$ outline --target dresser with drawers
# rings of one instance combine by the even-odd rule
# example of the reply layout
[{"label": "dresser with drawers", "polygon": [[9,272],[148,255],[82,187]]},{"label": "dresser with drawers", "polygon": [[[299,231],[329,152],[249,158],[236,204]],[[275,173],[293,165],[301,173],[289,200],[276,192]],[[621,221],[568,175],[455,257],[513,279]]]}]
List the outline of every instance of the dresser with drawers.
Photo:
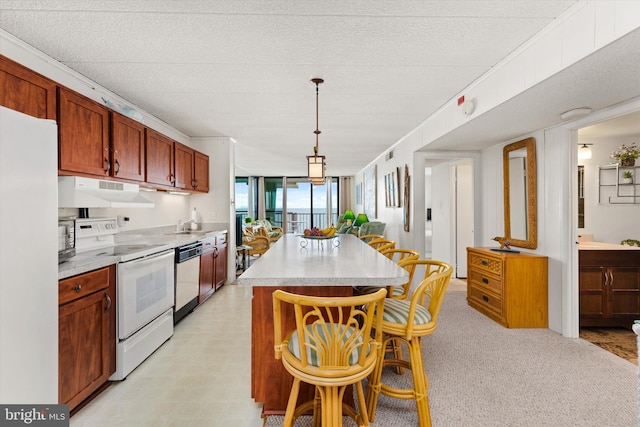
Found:
[{"label": "dresser with drawers", "polygon": [[548,257],[540,255],[522,252],[505,252],[495,251],[488,248],[467,248],[468,275],[467,300],[469,305],[505,327],[510,328],[548,328]]}]

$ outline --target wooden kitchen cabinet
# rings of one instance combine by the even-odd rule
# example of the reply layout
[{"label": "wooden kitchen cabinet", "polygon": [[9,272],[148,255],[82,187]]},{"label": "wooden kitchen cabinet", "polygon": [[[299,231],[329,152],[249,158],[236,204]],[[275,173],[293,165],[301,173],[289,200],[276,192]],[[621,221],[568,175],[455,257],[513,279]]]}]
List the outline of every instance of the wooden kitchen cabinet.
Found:
[{"label": "wooden kitchen cabinet", "polygon": [[146,182],[152,184],[159,185],[165,187],[174,187],[175,182],[174,159],[174,147],[175,141],[151,129],[146,128]]},{"label": "wooden kitchen cabinet", "polygon": [[58,99],[59,162],[60,174],[71,173],[87,174],[99,176],[109,176],[111,169],[111,160],[109,146],[109,112],[107,108],[96,102],[65,88],[59,88]]},{"label": "wooden kitchen cabinet", "polygon": [[59,398],[59,403],[69,404],[71,412],[86,400],[92,398],[108,385],[108,379],[116,370],[115,350],[116,352],[115,266],[110,266],[59,281]]},{"label": "wooden kitchen cabinet", "polygon": [[194,190],[201,192],[209,192],[209,156],[206,155],[197,151],[194,151]]},{"label": "wooden kitchen cabinet", "polygon": [[228,246],[227,241],[227,233],[221,233],[216,236],[216,247],[214,259],[215,266],[214,273],[214,284],[216,290],[220,289],[226,281],[227,275]]},{"label": "wooden kitchen cabinet", "polygon": [[194,150],[182,144],[175,142],[174,146],[175,152],[175,187],[182,189],[193,189],[194,171]]},{"label": "wooden kitchen cabinet", "polygon": [[492,251],[488,248],[467,248],[468,272],[468,291],[467,300],[469,305],[505,327],[510,328],[548,328],[548,257],[524,252],[516,253]]},{"label": "wooden kitchen cabinet", "polygon": [[116,112],[111,112],[111,176],[124,179],[145,182],[145,126],[138,122]]},{"label": "wooden kitchen cabinet", "polygon": [[214,292],[222,287],[226,281],[227,273],[228,248],[227,239],[227,233],[219,233],[219,234],[202,239],[203,245],[203,252],[200,259],[200,282],[198,304],[204,303]]},{"label": "wooden kitchen cabinet", "polygon": [[56,83],[49,79],[15,62],[4,56],[0,55],[0,105],[38,118],[57,120],[56,97]]},{"label": "wooden kitchen cabinet", "polygon": [[617,326],[629,328],[635,320],[640,318],[640,250],[579,250],[579,302],[580,326]]},{"label": "wooden kitchen cabinet", "polygon": [[216,249],[215,244],[215,236],[210,236],[202,239],[203,247],[203,251],[200,258],[200,280],[199,287],[198,304],[202,303],[212,295],[215,290],[214,277],[215,271],[215,257],[214,253]]}]

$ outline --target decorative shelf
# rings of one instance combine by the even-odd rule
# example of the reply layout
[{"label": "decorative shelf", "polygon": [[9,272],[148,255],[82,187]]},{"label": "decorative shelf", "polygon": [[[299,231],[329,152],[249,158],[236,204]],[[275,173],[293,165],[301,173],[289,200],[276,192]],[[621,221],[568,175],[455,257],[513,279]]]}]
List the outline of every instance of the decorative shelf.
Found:
[{"label": "decorative shelf", "polygon": [[[617,164],[612,164],[598,167],[598,203],[603,204],[640,204],[640,166],[621,166]],[[627,171],[632,173],[631,182],[627,182],[623,175]]]}]

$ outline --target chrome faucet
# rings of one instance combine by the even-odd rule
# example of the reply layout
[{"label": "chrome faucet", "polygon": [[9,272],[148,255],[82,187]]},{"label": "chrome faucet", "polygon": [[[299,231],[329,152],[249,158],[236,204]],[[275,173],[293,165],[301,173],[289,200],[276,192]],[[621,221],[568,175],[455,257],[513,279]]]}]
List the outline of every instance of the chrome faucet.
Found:
[{"label": "chrome faucet", "polygon": [[194,222],[191,219],[183,222],[181,221],[183,220],[179,219],[178,220],[176,227],[176,232],[186,231],[185,230],[185,226],[188,224]]}]

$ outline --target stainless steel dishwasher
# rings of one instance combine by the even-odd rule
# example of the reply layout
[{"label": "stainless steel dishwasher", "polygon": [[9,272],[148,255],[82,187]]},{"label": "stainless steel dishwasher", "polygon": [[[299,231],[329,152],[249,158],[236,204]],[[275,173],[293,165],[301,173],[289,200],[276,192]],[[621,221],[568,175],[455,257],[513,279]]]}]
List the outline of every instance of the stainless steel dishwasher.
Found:
[{"label": "stainless steel dishwasher", "polygon": [[175,325],[198,305],[200,267],[200,256],[202,253],[202,242],[195,242],[186,245],[180,246],[175,249],[176,277],[174,320]]}]

